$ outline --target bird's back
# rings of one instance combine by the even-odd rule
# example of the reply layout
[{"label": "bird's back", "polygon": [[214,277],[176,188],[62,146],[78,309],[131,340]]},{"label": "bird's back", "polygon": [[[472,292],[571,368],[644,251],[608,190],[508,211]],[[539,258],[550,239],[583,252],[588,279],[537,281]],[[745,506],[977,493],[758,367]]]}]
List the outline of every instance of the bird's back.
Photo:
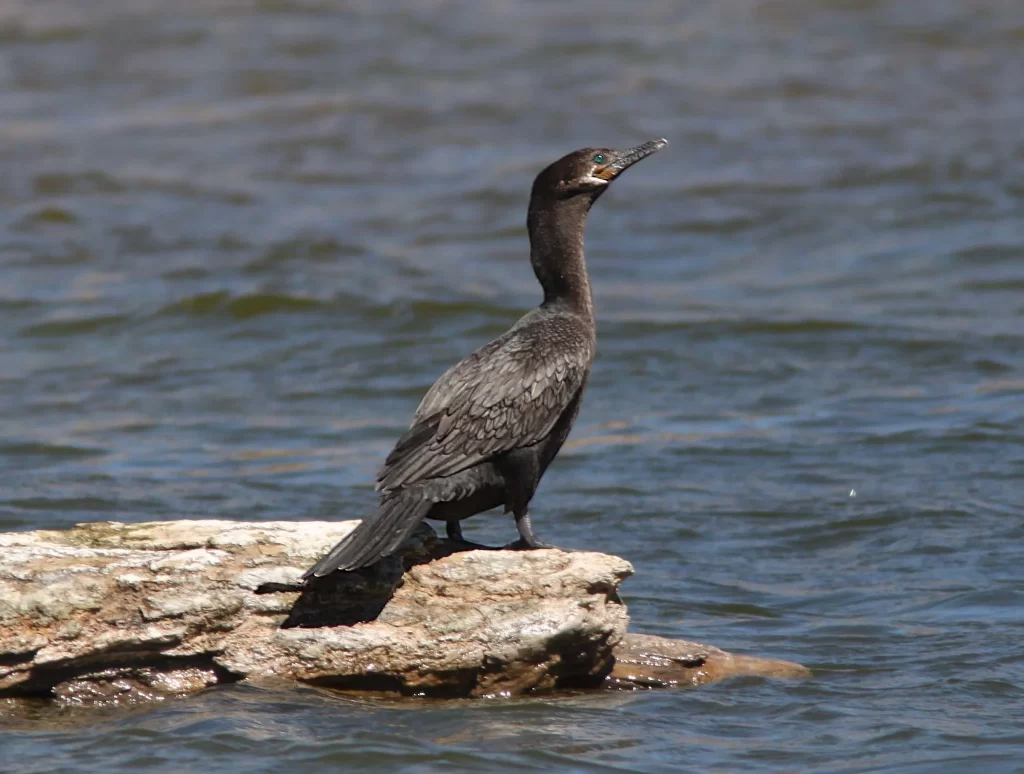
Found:
[{"label": "bird's back", "polygon": [[401,437],[378,475],[378,488],[385,492],[410,486],[428,479],[451,475],[500,454],[539,443],[547,436],[584,385],[594,354],[593,324],[571,311],[541,307],[528,313],[506,333],[475,351],[443,374],[423,398],[409,430]]}]

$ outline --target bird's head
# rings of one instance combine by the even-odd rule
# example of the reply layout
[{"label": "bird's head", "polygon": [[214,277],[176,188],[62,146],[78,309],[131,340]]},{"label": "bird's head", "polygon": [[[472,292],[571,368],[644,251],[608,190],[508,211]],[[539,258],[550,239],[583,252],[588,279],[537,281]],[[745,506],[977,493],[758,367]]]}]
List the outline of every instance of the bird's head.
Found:
[{"label": "bird's head", "polygon": [[666,139],[657,139],[629,149],[619,150],[604,148],[585,148],[572,152],[550,165],[539,174],[534,183],[532,194],[535,199],[565,199],[584,196],[593,201],[625,170],[637,162],[668,145]]}]

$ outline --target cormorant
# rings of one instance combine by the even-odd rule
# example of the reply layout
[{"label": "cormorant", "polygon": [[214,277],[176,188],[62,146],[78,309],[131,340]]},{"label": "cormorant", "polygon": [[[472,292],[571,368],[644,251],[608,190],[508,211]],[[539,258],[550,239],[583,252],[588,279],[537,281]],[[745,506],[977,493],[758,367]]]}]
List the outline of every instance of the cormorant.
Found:
[{"label": "cormorant", "polygon": [[535,537],[528,507],[544,471],[560,449],[574,423],[593,360],[596,334],[592,296],[583,252],[585,219],[593,203],[625,169],[668,144],[661,138],[627,150],[585,148],[569,154],[542,170],[533,183],[527,219],[533,269],[545,295],[542,304],[522,317],[510,330],[453,366],[430,388],[415,413],[411,428],[399,439],[377,476],[379,507],[302,577],[306,578],[367,566],[395,551],[425,518],[446,521],[448,538],[463,542],[460,520],[501,505],[513,514],[520,537],[511,547],[530,549],[548,547]]}]

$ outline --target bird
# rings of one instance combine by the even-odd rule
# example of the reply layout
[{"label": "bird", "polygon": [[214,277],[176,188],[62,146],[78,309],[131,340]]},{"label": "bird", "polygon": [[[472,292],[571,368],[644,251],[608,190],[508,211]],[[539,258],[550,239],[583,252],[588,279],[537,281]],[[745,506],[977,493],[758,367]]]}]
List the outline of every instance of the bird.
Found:
[{"label": "bird", "polygon": [[527,218],[531,265],[543,292],[543,302],[520,318],[509,330],[448,369],[425,394],[407,431],[400,437],[377,474],[378,505],[375,510],[303,575],[303,580],[366,567],[397,551],[424,519],[444,521],[448,539],[464,544],[460,520],[501,506],[513,515],[519,536],[508,548],[536,549],[553,547],[535,537],[529,506],[542,476],[564,443],[576,419],[595,355],[596,333],[593,298],[584,256],[584,223],[593,204],[626,169],[668,145],[665,139],[656,139],[628,149],[586,148],[569,153],[540,171],[532,186]]}]

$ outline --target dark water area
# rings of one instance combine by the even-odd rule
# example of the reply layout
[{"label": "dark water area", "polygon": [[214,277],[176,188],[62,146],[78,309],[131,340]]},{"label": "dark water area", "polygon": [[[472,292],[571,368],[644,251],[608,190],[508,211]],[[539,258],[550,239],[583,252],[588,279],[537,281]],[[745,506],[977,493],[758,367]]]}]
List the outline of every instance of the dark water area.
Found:
[{"label": "dark water area", "polygon": [[[533,174],[569,149],[668,137],[671,147],[626,174],[593,209],[586,242],[599,317],[598,359],[577,427],[533,502],[539,537],[563,546],[620,553],[637,568],[623,589],[634,630],[703,641],[731,650],[798,660],[816,671],[811,682],[741,680],[680,692],[420,704],[345,698],[311,689],[234,686],[144,709],[92,712],[46,709],[7,717],[0,732],[4,772],[380,771],[1017,771],[1024,762],[1024,6],[1016,0],[722,0],[718,2],[328,2],[324,0],[8,0],[0,19],[0,531],[57,528],[95,519],[359,519],[373,506],[372,476],[428,386],[448,365],[502,331],[540,298],[527,259],[524,210]],[[495,513],[466,522],[468,538],[502,543],[515,536],[511,520]]]}]

